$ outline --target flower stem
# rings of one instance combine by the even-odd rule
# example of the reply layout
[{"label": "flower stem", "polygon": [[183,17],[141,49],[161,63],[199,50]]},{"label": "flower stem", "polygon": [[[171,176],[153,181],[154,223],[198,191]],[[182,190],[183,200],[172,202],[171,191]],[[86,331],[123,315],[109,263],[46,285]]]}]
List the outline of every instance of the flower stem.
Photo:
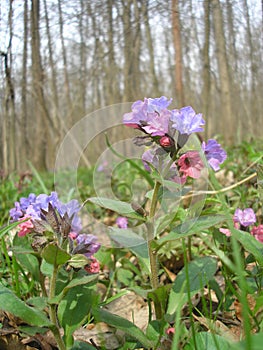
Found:
[{"label": "flower stem", "polygon": [[[49,307],[49,313],[50,319],[53,324],[53,326],[51,329],[56,340],[59,350],[66,350],[66,347],[60,333],[59,328],[57,317],[57,305],[52,303],[51,303]],[[55,296],[55,290],[57,277],[58,271],[58,266],[54,265],[54,267],[50,283],[49,298],[52,302],[52,300]]]},{"label": "flower stem", "polygon": [[[154,239],[154,228],[153,221],[155,213],[158,200],[158,192],[161,185],[157,180],[154,187],[149,216],[149,221],[147,224],[148,251],[149,255],[151,272],[151,285],[153,290],[157,289],[159,285],[158,276],[158,264],[156,251],[152,249],[152,243]],[[155,301],[154,303],[156,318],[161,320],[162,316],[162,312],[159,301]]]}]

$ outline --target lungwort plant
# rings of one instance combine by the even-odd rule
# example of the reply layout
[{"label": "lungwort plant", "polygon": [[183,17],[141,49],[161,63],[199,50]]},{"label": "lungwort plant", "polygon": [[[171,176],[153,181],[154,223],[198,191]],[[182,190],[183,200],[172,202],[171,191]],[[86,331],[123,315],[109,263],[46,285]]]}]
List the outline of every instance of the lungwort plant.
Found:
[{"label": "lungwort plant", "polygon": [[[163,96],[159,98],[147,98],[132,105],[132,111],[123,115],[123,124],[142,133],[133,140],[137,146],[146,148],[142,156],[142,167],[130,159],[126,159],[145,179],[145,193],[140,193],[140,203],[130,195],[130,202],[108,197],[90,197],[83,203],[100,207],[117,214],[116,226],[109,227],[108,233],[112,246],[104,256],[110,256],[118,249],[128,250],[137,259],[138,265],[133,267],[127,258],[120,255],[133,272],[146,277],[143,282],[127,287],[147,300],[149,308],[149,318],[145,333],[132,322],[109,312],[104,306],[119,295],[101,301],[95,288],[100,265],[94,256],[100,247],[95,236],[82,231],[80,216],[80,205],[75,199],[63,205],[56,194],[36,196],[32,194],[16,203],[10,214],[13,221],[10,228],[16,227],[17,233],[11,246],[13,258],[26,268],[39,286],[39,296],[22,297],[6,286],[1,286],[0,303],[2,309],[18,316],[38,331],[38,327],[45,327],[52,330],[60,350],[69,349],[94,349],[94,345],[74,342],[73,332],[91,317],[96,322],[104,322],[123,332],[125,336],[120,349],[182,349],[186,350],[223,349],[254,349],[262,340],[259,335],[251,336],[252,329],[258,332],[262,329],[261,319],[255,315],[262,305],[262,269],[263,263],[262,250],[262,224],[255,225],[257,218],[252,208],[231,210],[223,194],[234,186],[222,190],[214,175],[227,158],[226,152],[214,138],[201,143],[196,133],[202,133],[205,122],[201,114],[196,114],[192,107],[188,106],[180,109],[168,109],[172,101]],[[236,344],[223,337],[216,320],[219,314],[229,310],[233,297],[242,304],[243,325],[242,336],[244,340]],[[165,270],[161,257],[169,256],[180,246],[184,266],[175,278],[164,284],[160,279]],[[247,298],[252,289],[256,294],[256,308],[254,313],[250,310]],[[204,289],[217,297],[217,309],[213,310],[212,300],[208,306]],[[192,249],[193,237],[197,237],[199,246],[204,247],[205,253],[198,256],[199,248],[194,255]],[[225,289],[221,288],[215,276],[219,268],[225,281]],[[197,308],[193,300],[199,293],[201,307]],[[122,283],[130,282],[122,268]],[[188,308],[187,317],[183,321],[183,311]],[[253,272],[246,267],[252,263],[255,267]],[[2,230],[2,237],[7,232],[8,227]],[[118,155],[109,143],[110,150]],[[120,192],[125,199],[125,191]],[[114,186],[119,189],[115,180]],[[101,249],[98,254],[104,255]]]}]

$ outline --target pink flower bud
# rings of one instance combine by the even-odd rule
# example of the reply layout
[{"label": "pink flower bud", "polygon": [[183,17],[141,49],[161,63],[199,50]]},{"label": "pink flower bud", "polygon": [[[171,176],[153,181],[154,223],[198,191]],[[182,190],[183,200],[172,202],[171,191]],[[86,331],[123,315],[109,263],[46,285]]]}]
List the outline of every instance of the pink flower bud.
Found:
[{"label": "pink flower bud", "polygon": [[[31,233],[32,229],[34,226],[31,220],[30,219],[18,225],[18,228],[21,230],[18,232],[18,236],[20,237],[24,236],[29,233]],[[23,220],[27,218],[31,218],[30,217],[26,215],[19,220],[19,221]]]},{"label": "pink flower bud", "polygon": [[168,334],[174,334],[175,332],[175,328],[174,327],[170,327],[166,330],[166,334],[170,335]]},{"label": "pink flower bud", "polygon": [[98,273],[100,270],[100,265],[98,261],[95,257],[91,256],[90,258],[91,260],[90,264],[85,266],[85,269],[88,273],[93,274]]},{"label": "pink flower bud", "polygon": [[162,136],[159,142],[162,147],[167,148],[172,146],[172,143],[170,137],[166,136]]},{"label": "pink flower bud", "polygon": [[257,240],[262,243],[263,243],[263,226],[262,224],[256,227],[255,225],[252,229],[251,232],[251,233],[255,238]]}]

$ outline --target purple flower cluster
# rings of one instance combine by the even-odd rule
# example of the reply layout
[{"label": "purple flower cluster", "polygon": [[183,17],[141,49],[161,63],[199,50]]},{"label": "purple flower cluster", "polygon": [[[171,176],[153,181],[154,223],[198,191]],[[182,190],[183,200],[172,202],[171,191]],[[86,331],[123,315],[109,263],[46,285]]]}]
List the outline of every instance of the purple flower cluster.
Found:
[{"label": "purple flower cluster", "polygon": [[41,194],[37,196],[32,192],[28,197],[22,197],[19,202],[15,202],[15,207],[10,210],[10,214],[12,221],[16,221],[20,220],[25,217],[29,217],[33,220],[41,220],[41,210],[48,211],[49,204],[63,217],[66,213],[71,220],[72,231],[79,233],[82,228],[81,221],[77,213],[80,211],[80,205],[77,200],[72,200],[65,204],[60,201],[56,192],[51,192],[50,196],[46,194]]},{"label": "purple flower cluster", "polygon": [[[151,166],[155,168],[159,171],[166,167],[167,162],[162,159],[169,153],[174,162],[171,166],[172,172],[178,172],[172,176],[175,182],[184,183],[187,176],[195,178],[201,176],[201,171],[204,166],[197,151],[195,151],[195,156],[189,167],[189,160],[192,156],[193,151],[189,151],[181,156],[176,164],[176,157],[178,153],[186,143],[192,133],[203,131],[203,126],[206,125],[201,113],[197,114],[191,106],[187,106],[180,109],[170,110],[166,108],[171,104],[172,100],[163,96],[159,98],[146,98],[133,103],[131,112],[123,115],[123,122],[126,126],[141,130],[146,136],[142,137],[140,136],[135,138],[135,143],[140,146],[145,145],[149,146],[155,144],[143,154],[142,159],[146,170],[151,171]],[[207,143],[203,142],[202,149],[210,167],[215,171],[220,170],[220,165],[226,160],[226,153],[217,142],[216,140],[210,139]]]},{"label": "purple flower cluster", "polygon": [[134,128],[139,129],[148,134],[152,136],[163,136],[168,133],[169,123],[172,112],[169,110],[167,108],[172,101],[167,99],[167,98],[163,96],[155,99],[145,98],[144,101],[139,100],[132,104],[132,112],[124,114],[123,119],[123,123],[128,126]]}]

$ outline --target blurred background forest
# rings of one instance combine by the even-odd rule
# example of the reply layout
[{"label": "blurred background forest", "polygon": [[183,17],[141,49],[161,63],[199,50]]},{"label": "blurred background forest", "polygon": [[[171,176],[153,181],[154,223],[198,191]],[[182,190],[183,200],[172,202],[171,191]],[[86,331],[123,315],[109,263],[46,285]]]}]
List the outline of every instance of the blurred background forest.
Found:
[{"label": "blurred background forest", "polygon": [[263,0],[103,0],[0,0],[0,45],[1,59],[0,102],[0,134],[1,138],[0,167],[5,173],[26,170],[28,158],[38,170],[53,168],[57,150],[67,131],[87,114],[103,107],[122,102],[130,102],[147,97],[158,97],[162,95],[173,98],[173,108],[190,105],[198,112],[203,113],[206,123],[206,137],[219,136],[219,140],[226,144],[234,144],[246,139],[262,137],[263,123],[262,113],[263,81],[262,53],[263,49]]}]

